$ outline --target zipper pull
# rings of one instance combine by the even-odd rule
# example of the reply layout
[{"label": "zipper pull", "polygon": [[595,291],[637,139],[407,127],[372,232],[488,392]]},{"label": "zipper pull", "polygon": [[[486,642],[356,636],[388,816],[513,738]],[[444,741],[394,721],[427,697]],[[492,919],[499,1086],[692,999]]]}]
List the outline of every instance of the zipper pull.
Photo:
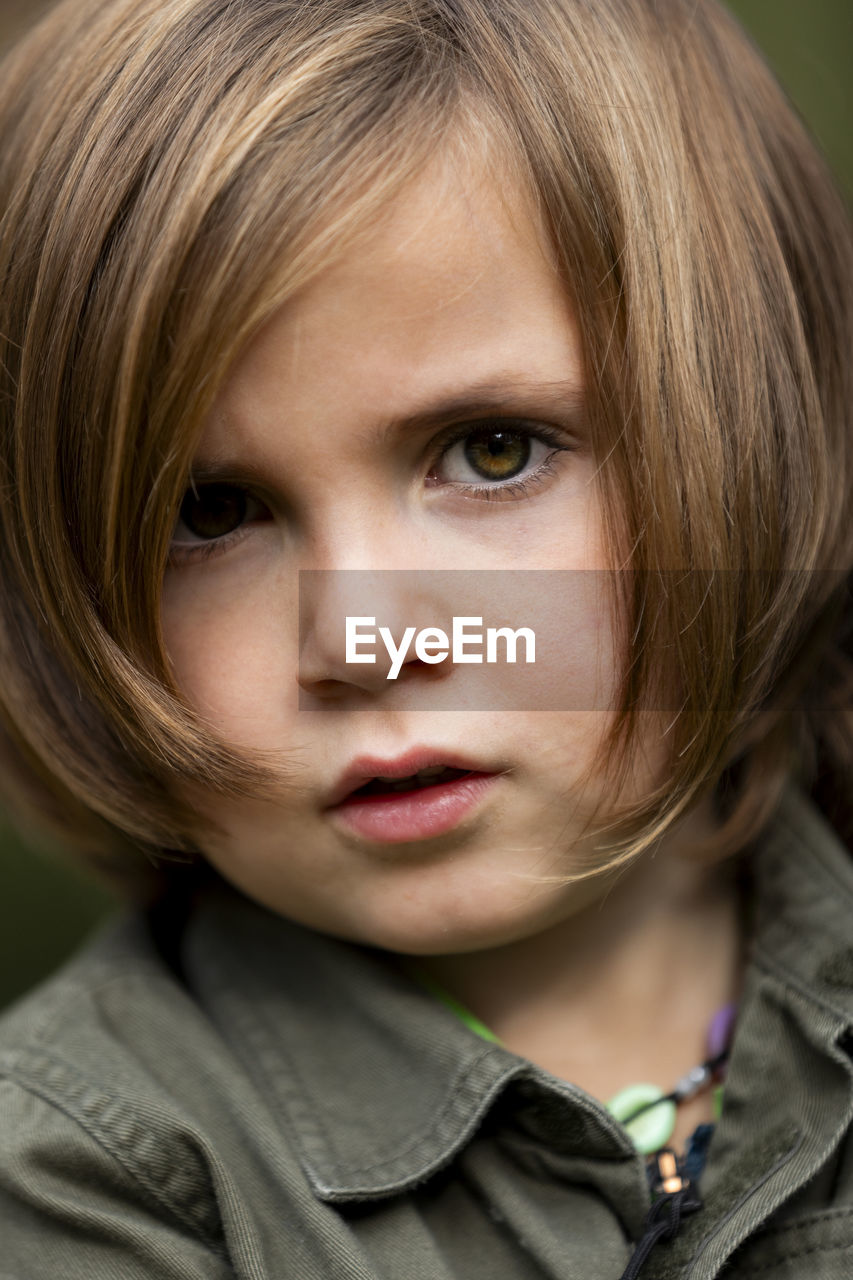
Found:
[{"label": "zipper pull", "polygon": [[652,1192],[656,1195],[674,1195],[691,1185],[690,1181],[682,1171],[678,1158],[673,1150],[669,1148],[663,1148],[653,1155],[654,1167],[656,1176],[652,1180]]},{"label": "zipper pull", "polygon": [[653,1248],[660,1240],[672,1240],[680,1228],[682,1218],[701,1209],[703,1205],[673,1150],[664,1147],[649,1158],[652,1171],[652,1192],[658,1197],[645,1218],[643,1233],[620,1280],[635,1280]]}]

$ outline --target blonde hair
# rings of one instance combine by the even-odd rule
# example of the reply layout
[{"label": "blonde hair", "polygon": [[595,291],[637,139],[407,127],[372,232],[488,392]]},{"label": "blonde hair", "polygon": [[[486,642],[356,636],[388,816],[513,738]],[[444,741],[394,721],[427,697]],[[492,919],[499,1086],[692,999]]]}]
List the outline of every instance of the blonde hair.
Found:
[{"label": "blonde hair", "polygon": [[851,495],[852,244],[847,214],[819,155],[770,74],[733,20],[713,2],[664,0],[65,0],[11,54],[0,77],[0,789],[19,822],[44,825],[91,863],[114,868],[129,884],[148,861],[195,853],[202,820],[177,798],[182,780],[235,796],[276,793],[281,761],[273,754],[237,754],[187,703],[171,677],[158,618],[168,545],[205,415],[233,360],[267,317],[346,245],[445,137],[476,131],[492,137],[538,200],[581,320],[592,431],[614,550],[624,565],[630,652],[613,740],[626,769],[643,699],[667,670],[678,670],[683,702],[672,729],[672,768],[666,785],[630,816],[631,834],[610,852],[625,857],[659,834],[713,783],[732,849],[760,831],[792,770],[816,787],[843,834],[853,836],[853,688],[850,647]]}]

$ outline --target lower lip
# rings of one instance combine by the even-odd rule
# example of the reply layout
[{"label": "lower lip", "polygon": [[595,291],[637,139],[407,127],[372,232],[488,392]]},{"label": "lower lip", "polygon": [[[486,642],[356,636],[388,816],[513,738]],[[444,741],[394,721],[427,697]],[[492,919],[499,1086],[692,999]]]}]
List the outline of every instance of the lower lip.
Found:
[{"label": "lower lip", "polygon": [[448,782],[409,792],[348,798],[329,812],[351,831],[375,842],[398,843],[428,839],[450,831],[473,809],[498,778],[497,774],[468,774]]}]

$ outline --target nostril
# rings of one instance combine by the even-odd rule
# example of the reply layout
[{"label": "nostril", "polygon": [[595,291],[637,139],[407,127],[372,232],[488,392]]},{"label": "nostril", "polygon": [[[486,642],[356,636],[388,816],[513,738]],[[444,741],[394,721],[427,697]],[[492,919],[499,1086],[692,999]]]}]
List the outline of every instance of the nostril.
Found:
[{"label": "nostril", "polygon": [[299,709],[310,709],[316,703],[323,705],[338,703],[344,700],[351,701],[354,695],[360,692],[351,684],[344,680],[333,678],[314,678],[308,675],[301,675],[297,674],[297,684],[299,691]]},{"label": "nostril", "polygon": [[420,679],[426,677],[437,680],[442,679],[452,668],[452,663],[448,662],[436,663],[427,663],[413,653],[405,662],[401,668],[397,679],[397,683],[415,676]]}]

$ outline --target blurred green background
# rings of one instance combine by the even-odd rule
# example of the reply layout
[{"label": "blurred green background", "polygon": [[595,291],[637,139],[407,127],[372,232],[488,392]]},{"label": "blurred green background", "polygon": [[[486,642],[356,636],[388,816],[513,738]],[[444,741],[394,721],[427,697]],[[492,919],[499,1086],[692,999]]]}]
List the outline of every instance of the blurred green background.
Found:
[{"label": "blurred green background", "polygon": [[[730,5],[760,45],[833,164],[848,195],[853,195],[853,38],[853,0],[737,0]],[[0,1005],[6,1003],[54,968],[113,906],[105,892],[95,888],[62,863],[61,851],[39,847],[14,835],[0,815]],[[49,5],[37,0],[0,0],[0,49],[5,46]]]}]

